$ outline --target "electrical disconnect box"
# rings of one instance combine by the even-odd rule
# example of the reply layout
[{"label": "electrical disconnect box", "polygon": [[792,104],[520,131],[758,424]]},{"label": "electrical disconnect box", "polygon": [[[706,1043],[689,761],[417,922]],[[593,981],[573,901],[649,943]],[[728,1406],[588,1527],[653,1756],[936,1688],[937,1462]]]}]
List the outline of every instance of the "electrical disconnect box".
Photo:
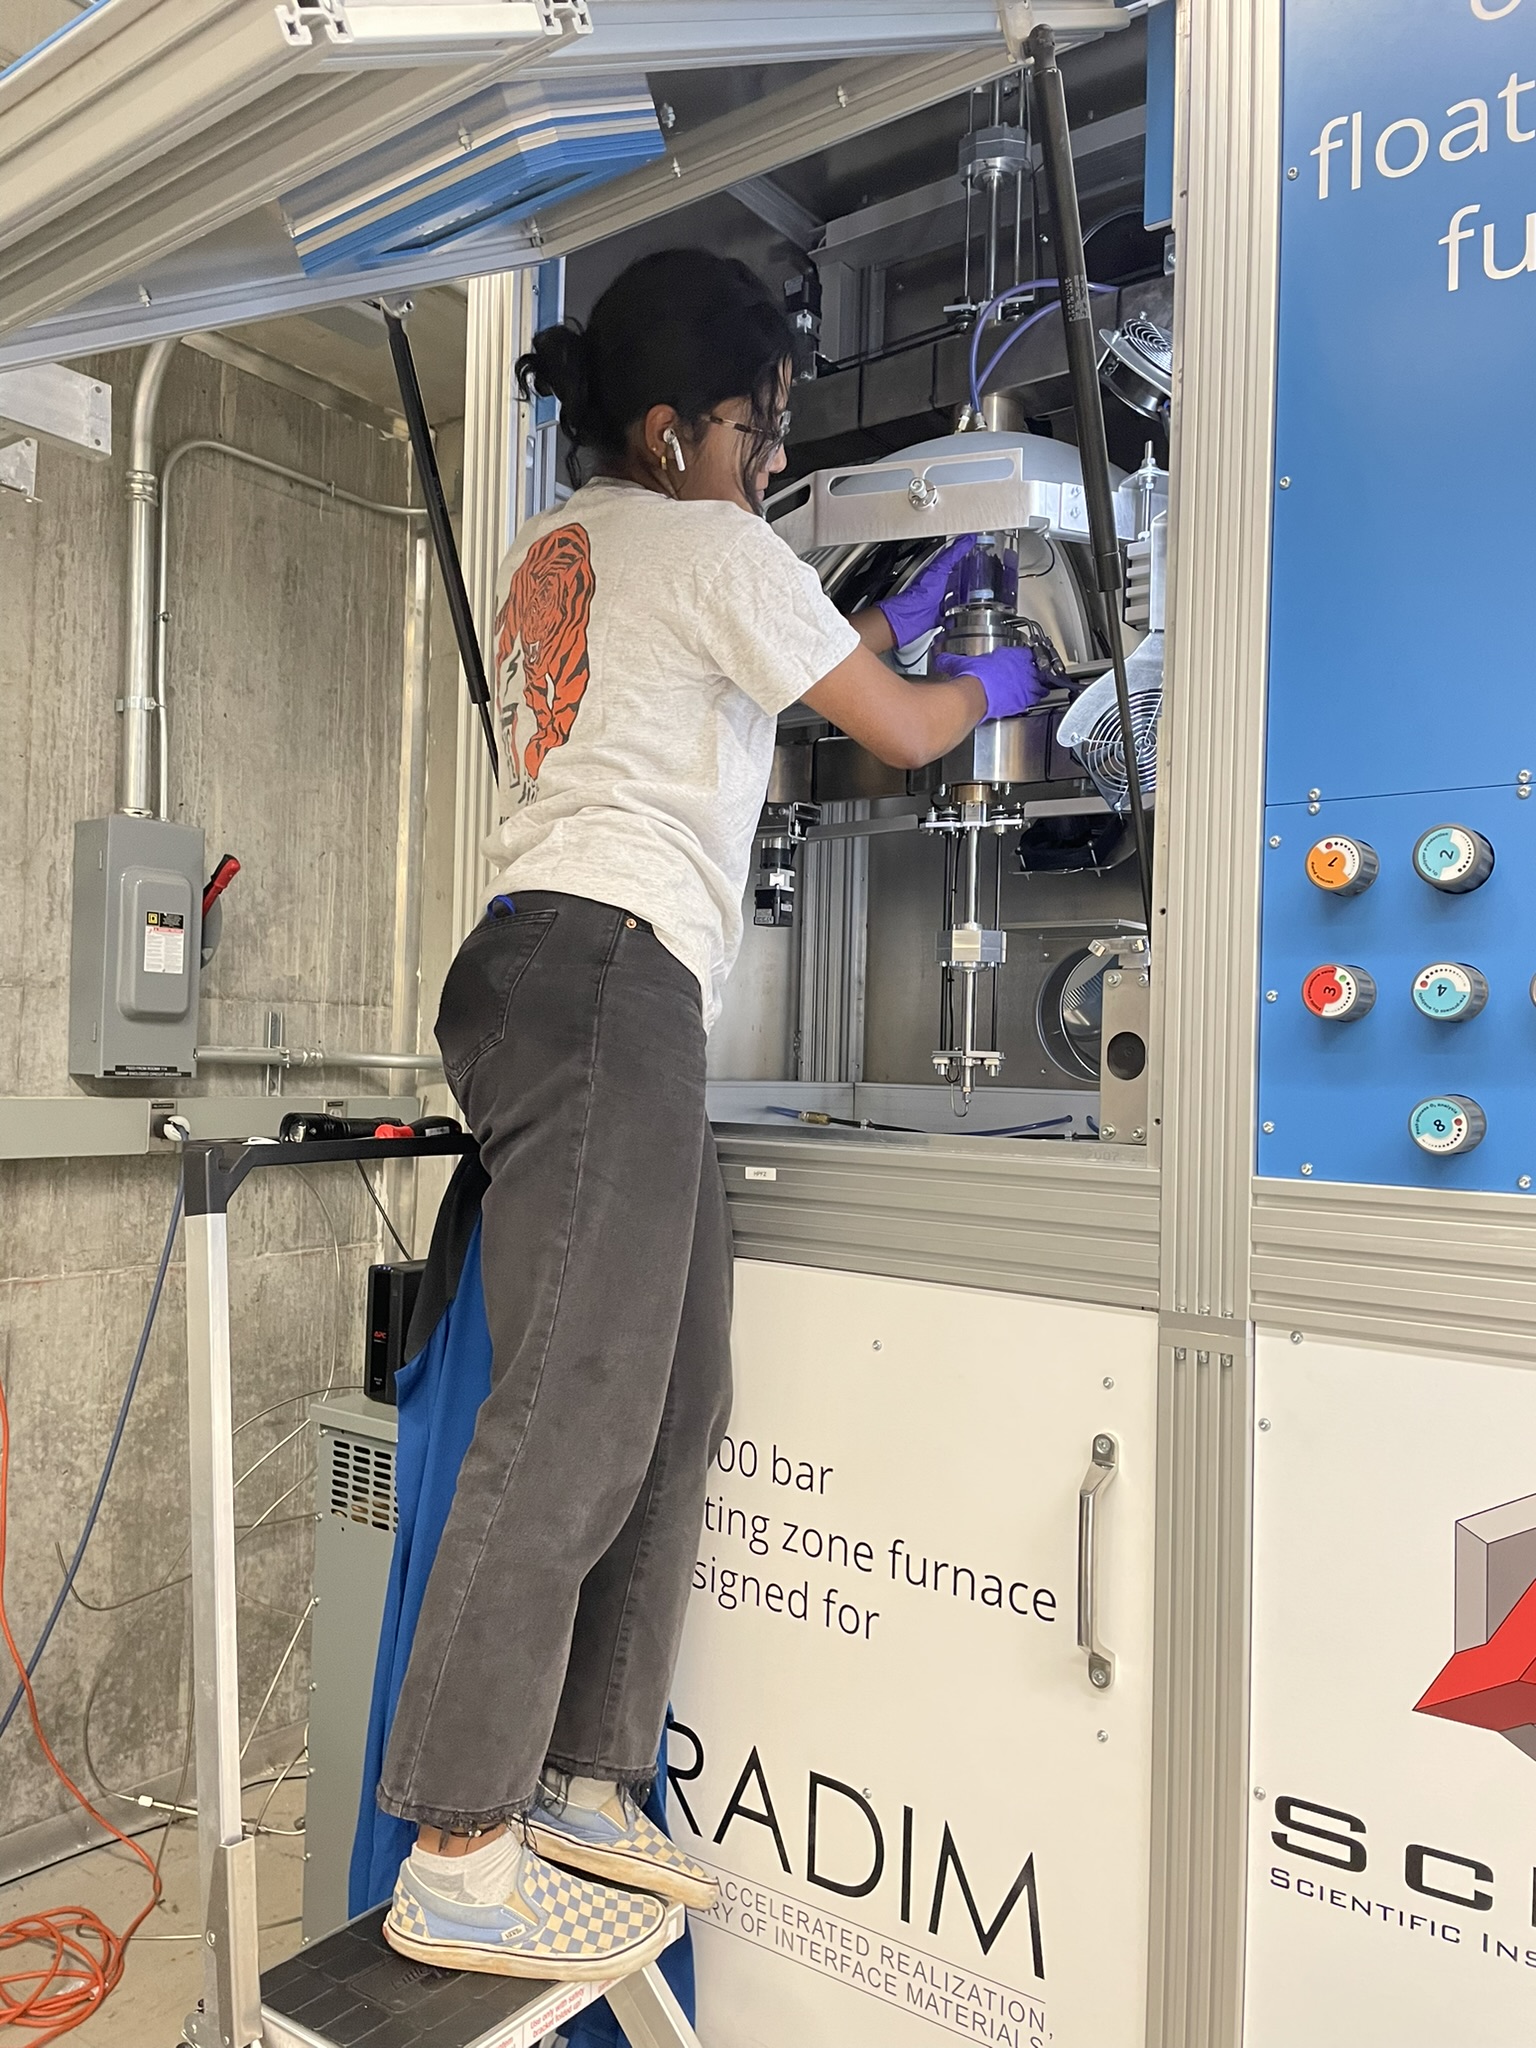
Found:
[{"label": "electrical disconnect box", "polygon": [[195,1068],[205,838],[201,830],[153,819],[117,814],[76,825],[72,927],[69,1062],[71,1074],[84,1078],[191,1075]]}]

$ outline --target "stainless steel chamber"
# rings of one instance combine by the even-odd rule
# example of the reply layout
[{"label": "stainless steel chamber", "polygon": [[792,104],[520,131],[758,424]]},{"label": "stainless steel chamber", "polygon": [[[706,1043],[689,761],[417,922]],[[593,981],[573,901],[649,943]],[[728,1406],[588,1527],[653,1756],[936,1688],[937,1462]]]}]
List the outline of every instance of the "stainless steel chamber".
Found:
[{"label": "stainless steel chamber", "polygon": [[[956,568],[938,635],[891,657],[908,674],[924,676],[933,650],[982,655],[1000,646],[1029,646],[1050,688],[1028,713],[984,724],[945,759],[913,772],[890,769],[844,735],[796,709],[782,723],[764,828],[756,918],[711,1057],[718,1078],[810,1087],[845,1082],[901,1091],[907,1114],[924,1129],[987,1129],[1000,1120],[972,1107],[978,1089],[997,1090],[1011,1127],[1029,1128],[1033,1100],[1044,1135],[1093,1136],[1102,1129],[1097,1096],[1112,1091],[1116,1142],[1143,1143],[1147,1134],[1145,1016],[1137,1055],[1121,1029],[1116,1074],[1106,1070],[1105,1006],[1121,1012],[1148,990],[1150,969],[1123,790],[1061,741],[1062,719],[1108,667],[1103,615],[1086,558],[1087,522],[1075,447],[1036,435],[982,430],[942,437],[867,465],[802,478],[769,507],[777,528],[817,569],[830,596],[848,614],[906,586],[956,534],[975,533],[978,543]],[[1149,461],[1134,478],[1117,477],[1117,515],[1132,560],[1166,510],[1166,477]],[[1157,694],[1136,712],[1143,788],[1150,802]],[[1146,606],[1129,639],[1153,622]],[[1059,1113],[1064,1092],[1079,1113]],[[794,1097],[768,1110],[792,1114]]]}]

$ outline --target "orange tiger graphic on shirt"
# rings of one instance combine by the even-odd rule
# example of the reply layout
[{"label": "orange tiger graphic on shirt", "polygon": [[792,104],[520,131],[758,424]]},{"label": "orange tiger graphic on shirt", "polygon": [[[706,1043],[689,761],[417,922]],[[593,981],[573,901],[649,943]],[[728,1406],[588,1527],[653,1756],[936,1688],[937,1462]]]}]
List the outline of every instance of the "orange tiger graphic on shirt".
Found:
[{"label": "orange tiger graphic on shirt", "polygon": [[[541,766],[548,754],[568,740],[590,678],[587,637],[595,584],[588,534],[575,522],[536,539],[513,574],[507,597],[496,618],[496,665],[503,754],[513,779],[522,781],[525,800],[534,796]],[[517,751],[518,711],[515,686],[519,646],[521,650],[522,697],[533,714],[534,728],[520,762]]]}]

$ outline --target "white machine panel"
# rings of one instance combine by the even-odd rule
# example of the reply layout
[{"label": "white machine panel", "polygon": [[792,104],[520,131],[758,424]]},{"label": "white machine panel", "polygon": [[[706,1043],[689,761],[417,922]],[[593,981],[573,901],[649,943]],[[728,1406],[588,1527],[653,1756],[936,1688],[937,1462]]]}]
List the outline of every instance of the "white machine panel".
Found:
[{"label": "white machine panel", "polygon": [[1536,1374],[1517,1367],[1465,1363],[1260,1332],[1257,1357],[1253,1705],[1246,2048],[1527,2048],[1536,2035],[1536,1525]]},{"label": "white machine panel", "polygon": [[[1139,2048],[1143,2040],[1148,1916],[1155,1446],[1156,1324],[1140,1313],[745,1261],[737,1266],[736,1407],[711,1494],[674,1702],[672,1822],[680,1840],[720,1873],[725,1897],[713,1919],[695,1915],[702,2038],[716,2048],[922,2048],[944,2036],[1025,2048]],[[1098,1635],[1115,1668],[1108,1690],[1095,1690],[1077,1636],[1079,1491],[1106,1436],[1117,1466],[1097,1505]]]}]

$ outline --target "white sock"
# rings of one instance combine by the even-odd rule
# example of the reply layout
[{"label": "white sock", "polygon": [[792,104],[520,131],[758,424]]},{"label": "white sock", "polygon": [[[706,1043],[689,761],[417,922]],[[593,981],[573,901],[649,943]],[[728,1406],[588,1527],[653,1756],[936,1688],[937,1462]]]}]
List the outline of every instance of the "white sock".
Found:
[{"label": "white sock", "polygon": [[447,1856],[423,1850],[419,1844],[411,1851],[410,1860],[424,1881],[440,1895],[479,1905],[499,1904],[506,1900],[515,1884],[524,1848],[520,1830],[508,1827],[489,1841],[458,1856]]},{"label": "white sock", "polygon": [[572,1775],[566,1782],[563,1795],[566,1804],[587,1811],[597,1811],[616,1795],[619,1789],[616,1782]]}]

